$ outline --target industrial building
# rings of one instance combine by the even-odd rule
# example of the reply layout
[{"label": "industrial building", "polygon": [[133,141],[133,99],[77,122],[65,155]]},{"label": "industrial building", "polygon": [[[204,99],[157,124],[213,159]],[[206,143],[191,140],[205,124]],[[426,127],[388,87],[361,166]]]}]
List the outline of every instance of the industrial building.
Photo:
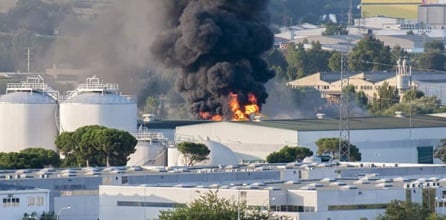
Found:
[{"label": "industrial building", "polygon": [[[217,182],[211,181],[196,182],[192,181],[179,184],[153,183],[138,185],[103,185],[99,187],[99,219],[120,219],[125,215],[133,219],[156,219],[161,210],[170,210],[180,205],[187,204],[199,198],[210,191],[216,192],[219,197],[239,202],[246,202],[247,206],[270,210],[276,217],[284,216],[294,220],[303,220],[324,219],[339,220],[376,219],[379,215],[384,214],[385,209],[392,200],[409,201],[425,205],[431,209],[441,214],[443,210],[446,181],[444,177],[444,166],[419,166],[411,164],[353,163],[344,163],[340,165],[311,163],[293,163],[284,165],[264,164],[266,165],[232,167],[228,172],[237,172],[242,170],[253,173],[280,170],[282,178],[271,180],[245,180],[235,181],[230,179]],[[213,172],[213,168],[209,170],[206,172]]]},{"label": "industrial building", "polygon": [[399,18],[412,19],[417,19],[417,12],[418,6],[422,4],[423,0],[361,0],[361,17],[372,17],[379,16]]},{"label": "industrial building", "polygon": [[0,219],[20,219],[24,218],[24,215],[27,214],[31,216],[32,212],[40,216],[43,212],[48,213],[50,212],[49,206],[50,202],[50,190],[46,189],[40,189],[32,187],[26,186],[16,186],[4,184],[0,184],[0,201],[2,201],[2,205],[0,207]]},{"label": "industrial building", "polygon": [[[315,153],[317,152],[316,141],[321,138],[334,137],[339,137],[339,119],[319,119],[281,120],[247,121],[232,121],[214,122],[202,124],[180,126],[176,127],[176,138],[187,138],[194,141],[204,143],[208,139],[226,146],[234,152],[239,161],[246,161],[265,160],[266,156],[272,152],[278,151],[285,146],[297,146],[306,147]],[[393,162],[422,163],[433,163],[433,148],[439,144],[440,139],[445,138],[446,130],[446,118],[430,116],[410,116],[405,117],[375,117],[353,118],[349,119],[350,137],[350,143],[357,146],[362,155],[362,161]]]}]

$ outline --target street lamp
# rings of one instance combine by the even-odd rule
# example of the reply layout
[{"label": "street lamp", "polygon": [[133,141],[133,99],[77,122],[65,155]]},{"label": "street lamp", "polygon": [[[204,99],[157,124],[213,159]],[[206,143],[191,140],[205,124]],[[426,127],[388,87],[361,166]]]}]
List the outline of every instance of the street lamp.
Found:
[{"label": "street lamp", "polygon": [[60,209],[59,210],[57,213],[56,218],[56,220],[59,220],[60,215],[63,210],[70,209],[71,208],[69,204],[68,206],[63,207]]}]

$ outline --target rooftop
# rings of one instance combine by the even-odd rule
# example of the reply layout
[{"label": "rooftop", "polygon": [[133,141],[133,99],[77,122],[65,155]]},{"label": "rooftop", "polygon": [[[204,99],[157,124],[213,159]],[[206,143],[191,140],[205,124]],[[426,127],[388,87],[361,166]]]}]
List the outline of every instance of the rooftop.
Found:
[{"label": "rooftop", "polygon": [[[417,115],[410,118],[408,117],[372,117],[350,118],[350,129],[353,130],[380,129],[389,129],[412,128],[444,127],[446,127],[446,118],[423,115]],[[311,131],[334,130],[339,130],[339,119],[335,118],[335,119],[328,118],[326,119],[307,119],[285,120],[266,120],[259,122],[246,121],[232,122],[233,123],[246,123],[252,125],[300,131]]]}]

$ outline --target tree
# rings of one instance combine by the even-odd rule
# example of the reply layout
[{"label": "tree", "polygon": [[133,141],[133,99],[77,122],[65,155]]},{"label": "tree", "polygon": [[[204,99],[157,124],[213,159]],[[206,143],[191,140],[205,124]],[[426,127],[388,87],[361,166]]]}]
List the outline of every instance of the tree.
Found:
[{"label": "tree", "polygon": [[417,220],[426,219],[429,215],[430,214],[429,210],[423,208],[420,204],[411,202],[412,201],[406,201],[394,200],[390,202],[390,203],[387,207],[384,215],[377,218],[380,220]]},{"label": "tree", "polygon": [[435,148],[434,153],[434,157],[437,158],[438,158],[444,162],[442,163],[446,163],[446,139],[441,139],[439,145]]},{"label": "tree", "polygon": [[382,114],[382,113],[393,105],[399,102],[399,98],[398,93],[395,87],[390,86],[387,82],[384,82],[380,88],[379,87],[377,96],[375,93],[370,109],[371,112],[375,114]]},{"label": "tree", "polygon": [[446,58],[444,54],[443,53],[433,52],[424,52],[426,53],[422,53],[418,59],[418,68],[419,68],[427,70],[444,70],[444,63],[446,62]]},{"label": "tree", "polygon": [[344,67],[345,69],[345,66],[341,65],[341,62],[344,62],[344,64],[347,64],[347,60],[345,56],[343,56],[341,52],[336,52],[336,51],[331,54],[331,55],[328,62],[328,67],[329,67],[331,71],[335,71],[339,72],[341,71],[341,67]]},{"label": "tree", "polygon": [[200,143],[186,142],[182,142],[177,145],[178,151],[182,154],[183,154],[185,160],[185,164],[188,166],[193,166],[194,162],[199,162],[207,159],[210,152],[210,151],[206,145]]},{"label": "tree", "polygon": [[[106,163],[105,161],[106,166],[110,166],[111,164],[118,165],[125,165],[128,160],[127,156],[135,152],[135,147],[137,143],[137,140],[127,132],[125,132],[115,129],[102,129],[97,131],[98,132],[97,141],[97,146],[98,150],[104,154],[106,158]],[[123,157],[119,155],[128,155]]]},{"label": "tree", "polygon": [[[320,138],[322,139],[318,139],[315,143],[317,145],[318,149],[317,154],[320,155],[326,154],[330,154],[332,158],[340,159],[339,158],[339,138]],[[342,146],[346,146],[349,147],[350,152],[350,156],[349,161],[360,161],[362,156],[358,148],[345,140],[342,140]]]},{"label": "tree", "polygon": [[398,60],[402,58],[409,57],[409,53],[402,48],[398,44],[391,49],[391,64],[396,64]]},{"label": "tree", "polygon": [[164,210],[160,212],[159,220],[183,220],[187,219],[194,220],[231,220],[235,219],[248,220],[255,220],[253,219],[264,220],[271,219],[272,215],[269,210],[263,211],[257,209],[249,208],[245,203],[218,197],[218,192],[209,191],[198,198],[185,206],[178,207],[173,210]]},{"label": "tree", "polygon": [[330,22],[331,23],[326,24],[325,27],[326,28],[324,32],[322,32],[322,35],[326,36],[335,35],[346,35],[348,34],[348,30],[347,30],[345,25],[341,24],[338,24]]},{"label": "tree", "polygon": [[303,160],[305,157],[312,156],[313,152],[307,148],[301,147],[294,147],[284,146],[280,151],[269,154],[266,158],[267,162],[270,163],[286,163]]},{"label": "tree", "polygon": [[5,169],[38,169],[50,166],[58,167],[61,162],[58,155],[55,151],[41,148],[29,148],[23,150],[19,152],[0,153],[0,168]]},{"label": "tree", "polygon": [[83,164],[87,166],[122,166],[126,164],[129,155],[134,152],[137,141],[132,135],[125,131],[118,130],[96,125],[91,125],[78,128],[73,132],[64,132],[56,138],[55,145],[66,157],[69,163],[65,162],[64,165],[73,166],[79,166]]},{"label": "tree", "polygon": [[391,61],[390,46],[384,46],[384,43],[371,35],[367,35],[361,39],[353,49],[349,56],[349,64],[350,70],[355,71],[374,71],[389,70],[392,68]]},{"label": "tree", "polygon": [[41,148],[26,148],[28,149],[21,150],[20,153],[25,155],[25,156],[30,167],[35,168],[42,168],[48,166],[58,167],[60,165],[61,161],[59,156],[55,151],[47,149]]}]

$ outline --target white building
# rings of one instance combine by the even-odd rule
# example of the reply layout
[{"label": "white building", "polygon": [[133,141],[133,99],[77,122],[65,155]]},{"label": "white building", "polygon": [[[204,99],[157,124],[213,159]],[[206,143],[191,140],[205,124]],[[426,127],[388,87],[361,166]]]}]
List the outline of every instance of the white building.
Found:
[{"label": "white building", "polygon": [[10,220],[17,219],[22,219],[25,213],[29,214],[36,213],[39,217],[43,212],[48,213],[49,211],[49,198],[50,190],[46,189],[38,189],[33,187],[29,187],[6,185],[1,184],[0,187],[0,201],[3,203],[0,207],[0,219]]},{"label": "white building", "polygon": [[[339,119],[304,119],[300,120],[267,120],[259,122],[247,121],[241,121],[237,122],[229,121],[182,126],[176,128],[176,138],[187,137],[198,142],[204,139],[209,139],[227,146],[236,153],[239,161],[265,160],[266,156],[275,151],[279,151],[284,146],[297,146],[306,147],[316,153],[317,149],[315,142],[321,138],[339,137]],[[350,142],[358,147],[362,155],[362,161],[391,162],[420,163],[432,163],[433,148],[439,144],[440,139],[446,138],[446,119],[440,117],[422,116],[414,117],[378,117],[350,118]]]},{"label": "white building", "polygon": [[[187,184],[167,186],[144,185],[134,186],[99,186],[99,219],[116,220],[124,218],[133,219],[156,219],[160,211],[171,209],[179,205],[187,204],[197,199],[208,191],[215,191],[219,197],[235,201],[246,202],[247,206],[259,207],[270,210],[277,216],[285,216],[295,220],[310,220],[319,219],[342,220],[376,219],[380,214],[384,214],[386,206],[393,200],[410,201],[417,203],[424,203],[438,206],[438,198],[442,198],[446,189],[444,187],[446,179],[406,178],[397,177],[391,178],[382,178],[371,175],[354,179],[332,178],[324,178],[308,181],[301,180],[248,183],[220,184],[221,185],[211,184],[195,185]],[[428,190],[432,191],[432,197],[423,198],[423,192]],[[437,207],[437,211],[441,210]]]}]

